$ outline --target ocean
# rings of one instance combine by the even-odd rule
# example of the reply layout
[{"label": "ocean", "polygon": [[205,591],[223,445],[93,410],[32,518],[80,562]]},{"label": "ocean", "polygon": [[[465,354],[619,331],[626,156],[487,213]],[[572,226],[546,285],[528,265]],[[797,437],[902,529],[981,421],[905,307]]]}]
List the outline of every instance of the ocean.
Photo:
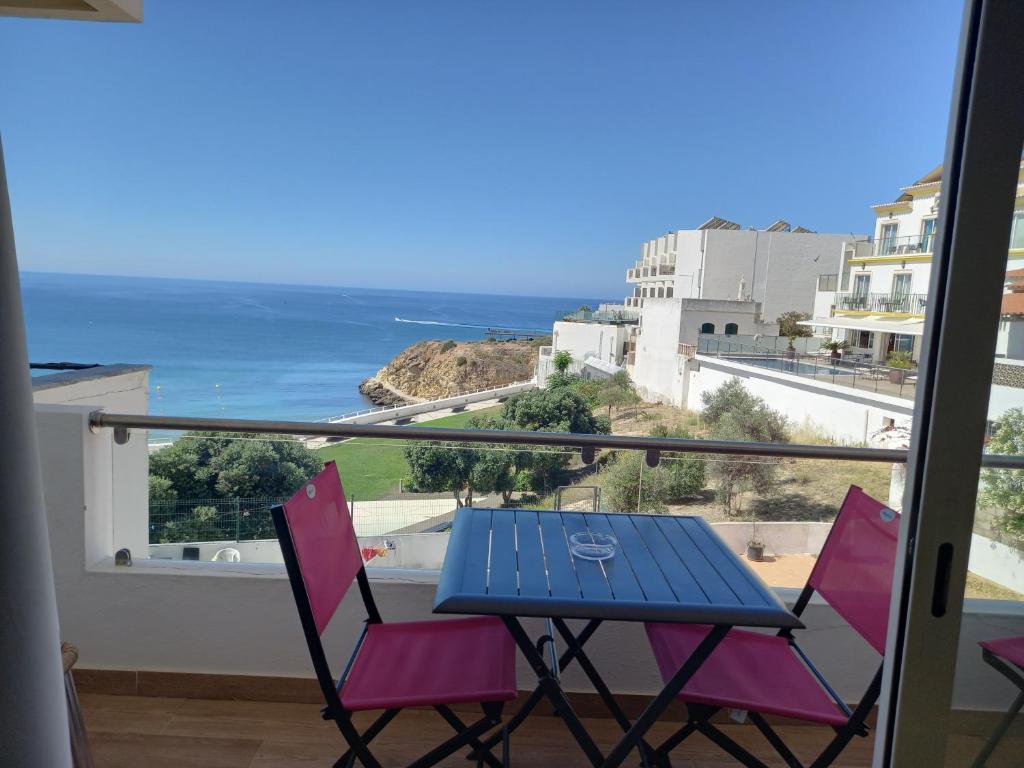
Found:
[{"label": "ocean", "polygon": [[224,282],[23,272],[21,281],[31,362],[132,363],[150,364],[150,414],[296,420],[320,420],[373,405],[357,391],[360,382],[377,371],[405,347],[424,339],[481,340],[488,326],[550,334],[552,321],[584,304],[595,306],[601,299],[529,297]]}]

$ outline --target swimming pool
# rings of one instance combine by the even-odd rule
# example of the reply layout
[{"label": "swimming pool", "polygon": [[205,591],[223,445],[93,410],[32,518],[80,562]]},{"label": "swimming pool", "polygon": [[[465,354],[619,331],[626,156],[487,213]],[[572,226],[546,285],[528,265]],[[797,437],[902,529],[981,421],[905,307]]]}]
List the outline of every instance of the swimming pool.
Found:
[{"label": "swimming pool", "polygon": [[730,361],[775,370],[781,372],[799,375],[828,377],[835,376],[852,376],[856,372],[852,369],[834,365],[824,360],[816,365],[778,357],[761,356],[757,357],[747,356],[731,356],[722,358]]}]

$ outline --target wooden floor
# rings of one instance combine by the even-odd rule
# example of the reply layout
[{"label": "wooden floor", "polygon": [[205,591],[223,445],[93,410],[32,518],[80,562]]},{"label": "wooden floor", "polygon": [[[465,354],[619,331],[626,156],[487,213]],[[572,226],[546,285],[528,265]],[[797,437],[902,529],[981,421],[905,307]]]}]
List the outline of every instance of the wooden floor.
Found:
[{"label": "wooden floor", "polygon": [[[343,751],[343,742],[334,725],[321,720],[318,706],[303,704],[81,694],[81,699],[96,768],[121,768],[125,766],[155,768],[193,766],[200,768],[293,768],[331,765]],[[538,714],[512,736],[512,765],[573,767],[588,765],[559,719]],[[408,711],[401,714],[373,744],[374,752],[385,766],[403,766],[452,734],[438,716],[428,711]],[[673,766],[717,768],[736,764],[700,735],[692,737],[673,753]],[[779,730],[801,758],[811,758],[830,737],[830,729],[808,726],[784,726]],[[772,765],[782,765],[751,726],[725,725],[721,728]],[[854,740],[837,766],[870,766],[872,742],[869,738]],[[982,743],[981,737],[962,737],[955,741],[956,756],[948,765],[968,766]],[[603,749],[611,745],[619,732],[612,721],[592,719],[585,724]],[[1024,746],[1019,739],[1005,743],[990,767],[1014,765]],[[658,741],[670,732],[671,724],[657,725],[652,740]],[[471,766],[462,756],[451,757],[443,766]],[[625,765],[638,764],[632,757]]]}]

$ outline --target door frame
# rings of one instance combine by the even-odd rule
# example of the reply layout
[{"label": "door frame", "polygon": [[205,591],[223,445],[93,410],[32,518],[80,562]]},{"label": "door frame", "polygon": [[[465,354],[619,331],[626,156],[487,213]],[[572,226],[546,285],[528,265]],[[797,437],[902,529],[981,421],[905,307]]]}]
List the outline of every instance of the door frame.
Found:
[{"label": "door frame", "polygon": [[1024,134],[1024,99],[1009,97],[1024,90],[1024,46],[1019,45],[1024,25],[1024,4],[1008,0],[966,0],[945,154],[943,189],[939,214],[908,470],[900,545],[890,614],[874,766],[944,765],[967,569],[1009,238],[1009,232]]}]

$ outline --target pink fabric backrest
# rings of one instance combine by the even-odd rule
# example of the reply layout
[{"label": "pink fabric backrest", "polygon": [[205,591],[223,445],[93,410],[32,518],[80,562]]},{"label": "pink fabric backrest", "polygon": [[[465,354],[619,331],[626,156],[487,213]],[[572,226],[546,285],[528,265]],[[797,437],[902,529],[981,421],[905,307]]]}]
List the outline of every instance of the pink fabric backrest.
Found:
[{"label": "pink fabric backrest", "polygon": [[859,487],[851,486],[831,531],[808,580],[808,584],[816,589],[837,613],[881,654],[884,650],[896,555],[900,515],[863,492]]},{"label": "pink fabric backrest", "polygon": [[335,463],[330,460],[323,470],[295,493],[283,506],[305,589],[311,608],[318,634],[322,634],[348,589],[362,566],[362,561],[350,513]]}]

